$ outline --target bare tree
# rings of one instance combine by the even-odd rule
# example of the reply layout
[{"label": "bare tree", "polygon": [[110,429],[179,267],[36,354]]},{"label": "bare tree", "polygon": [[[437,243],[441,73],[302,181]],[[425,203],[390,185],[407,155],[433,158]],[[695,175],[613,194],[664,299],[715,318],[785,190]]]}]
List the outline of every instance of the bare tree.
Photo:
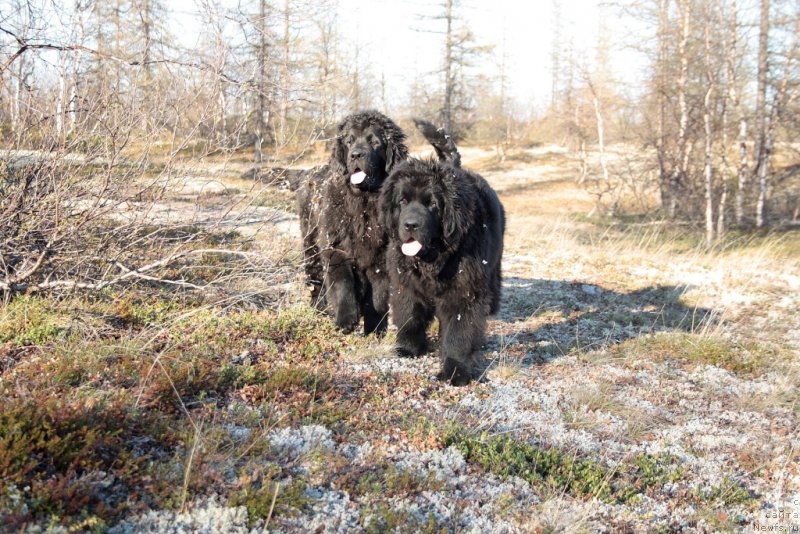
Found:
[{"label": "bare tree", "polygon": [[454,46],[453,27],[453,0],[445,0],[445,5],[444,18],[446,22],[445,52],[444,63],[444,100],[442,110],[442,119],[445,130],[449,132],[453,131],[452,117],[453,95],[454,88],[453,67],[453,50]]},{"label": "bare tree", "polygon": [[712,97],[716,89],[716,75],[712,61],[711,42],[711,17],[710,6],[707,2],[704,10],[705,58],[705,71],[706,85],[703,103],[703,117],[705,146],[704,151],[704,185],[705,207],[705,237],[707,246],[711,246],[715,239],[714,210],[714,169],[712,156],[713,152],[713,134],[712,117],[714,113]]},{"label": "bare tree", "polygon": [[690,23],[691,17],[689,0],[677,0],[680,21],[681,35],[678,47],[678,55],[680,63],[680,67],[677,85],[679,114],[679,130],[677,139],[678,153],[678,161],[669,177],[669,203],[667,210],[669,218],[675,218],[678,206],[678,188],[687,173],[692,144],[688,137],[688,130],[689,112],[687,102],[688,67],[689,63],[688,46],[691,27]]},{"label": "bare tree", "polygon": [[441,77],[441,100],[437,110],[444,128],[457,136],[462,136],[472,123],[467,116],[474,106],[471,100],[470,88],[472,81],[469,71],[476,59],[490,51],[493,47],[477,45],[475,36],[459,15],[459,0],[443,0],[441,7],[442,11],[439,15],[420,17],[428,20],[444,22],[444,30],[433,29],[421,30],[425,32],[439,34],[444,37],[442,67],[440,71]]},{"label": "bare tree", "polygon": [[553,21],[552,26],[551,49],[551,99],[550,106],[552,110],[556,109],[558,101],[558,94],[560,90],[561,56],[561,51],[563,47],[562,38],[562,33],[563,29],[562,22],[561,3],[557,0],[553,0],[552,4],[552,13]]},{"label": "bare tree", "polygon": [[257,61],[256,84],[256,98],[257,102],[256,109],[255,132],[254,146],[255,154],[254,158],[256,165],[261,165],[264,159],[263,150],[264,136],[267,130],[268,116],[268,95],[268,57],[269,51],[267,19],[267,0],[259,0],[259,9],[257,21],[257,42],[256,57]]},{"label": "bare tree", "polygon": [[[744,213],[744,199],[745,191],[748,181],[748,127],[747,116],[742,105],[741,93],[738,87],[737,64],[739,60],[739,28],[737,12],[737,0],[730,0],[730,18],[727,24],[727,51],[725,63],[726,80],[730,105],[725,105],[723,112],[723,135],[727,137],[727,119],[731,105],[738,116],[738,151],[739,155],[736,175],[738,184],[735,200],[735,219],[737,224],[742,225]],[[724,231],[724,199],[721,203],[722,208],[719,213],[718,234],[722,235]],[[727,139],[723,143],[723,158],[726,158]],[[721,25],[724,29],[726,25],[723,18]],[[720,12],[722,19],[722,10]]]},{"label": "bare tree", "polygon": [[761,228],[764,224],[764,205],[768,183],[769,152],[770,142],[767,135],[769,130],[767,108],[767,80],[769,68],[768,45],[769,47],[770,5],[769,0],[760,0],[760,16],[758,48],[758,85],[756,95],[756,132],[758,137],[756,147],[756,163],[755,174],[759,187],[759,191],[756,221],[756,225]]}]

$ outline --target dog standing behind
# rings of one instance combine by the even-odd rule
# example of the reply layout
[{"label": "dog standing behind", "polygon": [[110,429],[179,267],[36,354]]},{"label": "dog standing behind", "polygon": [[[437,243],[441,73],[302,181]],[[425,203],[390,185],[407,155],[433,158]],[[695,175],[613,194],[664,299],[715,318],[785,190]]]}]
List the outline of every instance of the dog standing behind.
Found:
[{"label": "dog standing behind", "polygon": [[408,151],[403,130],[386,116],[373,109],[348,115],[338,126],[328,165],[312,170],[296,192],[304,247],[304,265],[308,281],[312,288],[312,303],[319,309],[332,311],[337,325],[345,331],[353,331],[363,316],[364,334],[375,333],[382,334],[387,329],[389,281],[385,269],[386,235],[380,210],[380,190],[384,180],[394,166],[407,158]]}]

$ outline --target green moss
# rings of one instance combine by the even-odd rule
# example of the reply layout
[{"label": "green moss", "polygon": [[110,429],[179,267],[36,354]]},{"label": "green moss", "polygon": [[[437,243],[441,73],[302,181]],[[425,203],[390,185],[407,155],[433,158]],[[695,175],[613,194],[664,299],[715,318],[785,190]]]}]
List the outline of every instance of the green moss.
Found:
[{"label": "green moss", "polygon": [[392,465],[379,464],[371,466],[367,471],[363,472],[355,482],[353,490],[356,495],[370,495],[388,497],[400,497],[419,494],[424,491],[438,491],[442,489],[444,484],[431,475],[426,477],[420,475],[413,471],[399,468]]},{"label": "green moss", "polygon": [[674,332],[664,332],[653,335],[632,339],[611,348],[610,350],[613,356],[629,359],[646,359],[650,361],[673,361],[688,366],[711,365],[725,369],[736,375],[747,377],[758,376],[773,367],[784,356],[773,346],[751,343],[740,343],[713,336]]},{"label": "green moss", "polygon": [[654,487],[660,487],[668,483],[675,483],[682,479],[684,475],[684,471],[678,458],[669,454],[664,454],[656,456],[645,454],[640,454],[633,458],[631,464],[635,467],[636,487],[644,489]]},{"label": "green moss", "polygon": [[453,445],[459,449],[467,461],[478,464],[487,471],[502,477],[519,477],[533,484],[550,490],[556,493],[564,493],[583,498],[595,498],[612,503],[625,503],[635,500],[639,494],[645,493],[652,488],[660,488],[681,478],[682,473],[676,459],[671,456],[639,455],[622,465],[611,468],[589,459],[581,459],[555,448],[546,449],[505,436],[472,435],[457,429],[447,434],[443,441],[445,446]]},{"label": "green moss", "polygon": [[424,534],[432,534],[445,533],[451,531],[447,527],[438,524],[432,512],[423,520],[412,513],[404,510],[398,510],[386,504],[381,503],[373,506],[362,512],[362,516],[366,517],[365,531],[370,534],[382,534],[390,532],[412,532]]},{"label": "green moss", "polygon": [[703,488],[698,488],[695,492],[698,498],[706,502],[722,503],[727,506],[733,506],[747,503],[753,500],[753,495],[744,487],[738,482],[726,475],[719,484],[714,486]]},{"label": "green moss", "polygon": [[10,342],[15,345],[42,345],[53,341],[64,335],[68,329],[69,320],[59,313],[53,302],[45,298],[37,297],[22,296],[13,300],[10,304],[0,309],[0,343]]},{"label": "green moss", "polygon": [[274,517],[295,515],[303,510],[312,501],[305,492],[306,486],[304,481],[296,477],[286,481],[275,481],[278,473],[274,472],[263,479],[254,481],[232,494],[230,502],[232,506],[244,506],[248,513],[248,519],[251,526],[260,519],[265,519]]},{"label": "green moss", "polygon": [[338,337],[332,322],[320,316],[319,312],[309,306],[297,306],[281,310],[275,315],[258,322],[257,332],[261,335],[278,343],[290,341],[301,342],[334,336]]},{"label": "green moss", "polygon": [[176,307],[171,303],[157,298],[153,298],[145,300],[132,295],[129,295],[115,300],[108,306],[111,313],[126,326],[137,328],[152,326],[161,326],[167,323],[171,315],[176,311]]},{"label": "green moss", "polygon": [[607,470],[597,463],[589,460],[579,460],[565,454],[555,448],[544,449],[529,443],[520,442],[508,436],[500,436],[490,437],[486,435],[473,436],[457,430],[445,436],[443,443],[446,447],[452,445],[459,449],[467,461],[478,464],[486,470],[502,477],[516,476],[535,484],[545,484],[573,495],[585,497],[595,497],[605,500],[610,500],[612,491]]},{"label": "green moss", "polygon": [[293,366],[281,366],[274,369],[265,381],[264,384],[268,390],[275,390],[286,393],[297,391],[303,391],[314,394],[326,390],[330,385],[326,376],[303,367]]},{"label": "green moss", "polygon": [[116,517],[128,508],[127,501],[107,502],[101,489],[107,481],[127,491],[141,491],[145,485],[154,495],[174,484],[162,471],[156,480],[145,482],[157,468],[157,462],[149,461],[134,448],[137,438],[144,438],[154,446],[161,448],[170,443],[173,430],[158,417],[127,408],[132,399],[105,400],[79,394],[23,399],[0,397],[0,505],[18,503],[4,519],[11,525],[22,525],[34,518],[50,518],[61,524],[71,524],[95,517],[103,521]]}]

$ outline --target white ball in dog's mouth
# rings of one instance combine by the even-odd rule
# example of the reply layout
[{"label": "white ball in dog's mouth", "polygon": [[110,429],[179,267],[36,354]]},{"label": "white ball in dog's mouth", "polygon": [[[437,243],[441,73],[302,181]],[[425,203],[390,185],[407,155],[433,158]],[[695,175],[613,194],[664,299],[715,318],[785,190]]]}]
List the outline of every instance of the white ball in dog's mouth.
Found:
[{"label": "white ball in dog's mouth", "polygon": [[423,245],[416,240],[412,240],[404,243],[401,247],[401,251],[407,256],[416,256],[423,247]]},{"label": "white ball in dog's mouth", "polygon": [[351,175],[350,180],[352,184],[357,185],[361,183],[365,180],[366,176],[365,172],[361,171],[357,171],[359,172],[354,173]]}]

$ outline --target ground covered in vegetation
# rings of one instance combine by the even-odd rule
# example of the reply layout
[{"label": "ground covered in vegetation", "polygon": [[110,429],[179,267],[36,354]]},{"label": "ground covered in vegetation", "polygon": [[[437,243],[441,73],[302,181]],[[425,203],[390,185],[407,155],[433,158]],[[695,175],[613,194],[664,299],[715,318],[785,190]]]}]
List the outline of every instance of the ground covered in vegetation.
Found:
[{"label": "ground covered in vegetation", "polygon": [[[255,218],[231,210],[232,227],[220,226],[225,239],[247,239],[252,251],[274,259],[269,281],[252,272],[225,276],[236,297],[220,292],[209,295],[151,284],[60,296],[19,295],[0,309],[0,512],[3,524],[14,530],[137,532],[141,531],[442,532],[718,531],[800,525],[800,357],[800,239],[796,233],[731,237],[707,251],[693,229],[671,230],[651,221],[586,218],[594,200],[571,180],[576,167],[560,151],[538,148],[514,153],[501,166],[488,151],[465,150],[465,165],[478,169],[495,185],[508,212],[503,309],[490,323],[486,357],[492,362],[484,382],[457,389],[435,381],[436,357],[405,360],[391,355],[392,333],[384,340],[337,333],[330,321],[305,306],[297,231],[286,192],[263,190],[248,203]],[[181,191],[157,217],[215,213],[216,205],[253,193],[243,181],[222,176],[209,187]],[[192,276],[207,277],[230,266],[216,257]]]}]

